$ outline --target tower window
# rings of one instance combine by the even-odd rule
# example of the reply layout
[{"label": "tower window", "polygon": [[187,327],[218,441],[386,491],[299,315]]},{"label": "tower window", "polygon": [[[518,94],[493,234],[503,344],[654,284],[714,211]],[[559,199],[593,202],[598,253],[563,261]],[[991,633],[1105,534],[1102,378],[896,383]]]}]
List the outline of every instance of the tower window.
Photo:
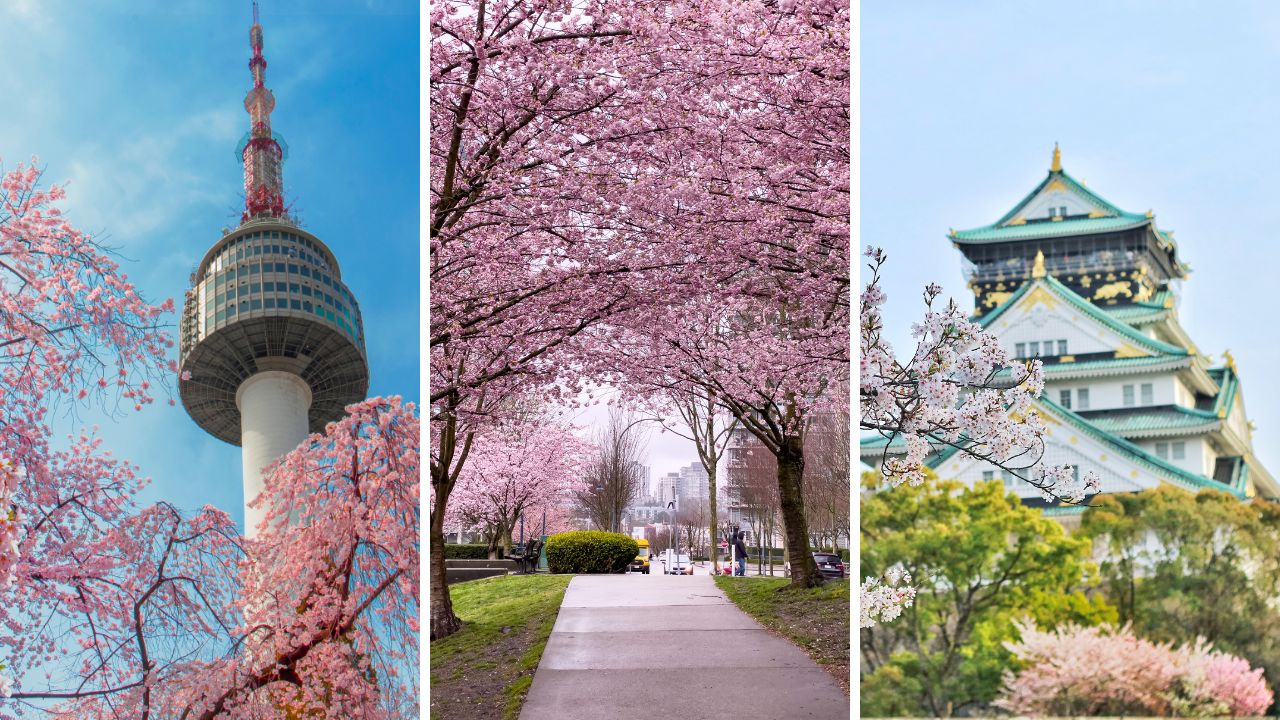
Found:
[{"label": "tower window", "polygon": [[982,476],[983,481],[990,481],[994,479],[994,471],[983,471]]},{"label": "tower window", "polygon": [[1143,383],[1141,386],[1141,401],[1142,405],[1150,405],[1154,404],[1153,393],[1153,384],[1149,383]]},{"label": "tower window", "polygon": [[1085,410],[1089,409],[1089,392],[1088,388],[1080,388],[1077,392],[1078,409]]},{"label": "tower window", "polygon": [[1156,453],[1159,458],[1168,460],[1169,456],[1169,443],[1161,442],[1156,444]]},{"label": "tower window", "polygon": [[1060,393],[1060,404],[1067,409],[1071,408],[1071,390],[1061,390]]},{"label": "tower window", "polygon": [[1181,441],[1172,443],[1172,458],[1176,460],[1183,460],[1186,456],[1185,449],[1186,451],[1186,443]]},{"label": "tower window", "polygon": [[1064,338],[1057,341],[1058,355],[1068,355],[1067,346],[1067,342]]},{"label": "tower window", "polygon": [[1122,389],[1123,399],[1123,406],[1130,407],[1135,404],[1134,399],[1134,385],[1124,385]]},{"label": "tower window", "polygon": [[1029,342],[1029,351],[1030,357],[1040,357],[1040,351],[1039,342]]}]

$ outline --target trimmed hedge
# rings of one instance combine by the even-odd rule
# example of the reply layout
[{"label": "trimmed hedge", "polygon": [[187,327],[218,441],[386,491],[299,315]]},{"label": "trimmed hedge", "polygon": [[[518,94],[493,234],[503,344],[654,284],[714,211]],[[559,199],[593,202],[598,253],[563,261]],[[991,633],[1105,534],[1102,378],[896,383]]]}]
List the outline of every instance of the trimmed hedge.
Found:
[{"label": "trimmed hedge", "polygon": [[[445,544],[445,559],[488,559],[488,547],[484,544]],[[503,548],[499,545],[498,552],[498,558],[504,558]]]},{"label": "trimmed hedge", "polygon": [[639,553],[639,547],[636,541],[625,534],[600,531],[572,531],[551,535],[546,541],[546,554],[550,573],[614,573],[623,571]]}]

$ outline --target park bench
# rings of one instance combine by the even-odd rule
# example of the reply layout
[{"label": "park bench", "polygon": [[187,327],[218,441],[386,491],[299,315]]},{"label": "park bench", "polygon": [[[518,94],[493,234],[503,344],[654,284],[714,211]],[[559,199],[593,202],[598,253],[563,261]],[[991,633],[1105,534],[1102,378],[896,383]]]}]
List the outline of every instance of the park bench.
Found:
[{"label": "park bench", "polygon": [[524,574],[531,574],[536,568],[542,546],[542,541],[538,539],[533,539],[526,545],[522,545],[518,544],[512,548],[510,559],[514,560],[520,565],[520,571]]}]

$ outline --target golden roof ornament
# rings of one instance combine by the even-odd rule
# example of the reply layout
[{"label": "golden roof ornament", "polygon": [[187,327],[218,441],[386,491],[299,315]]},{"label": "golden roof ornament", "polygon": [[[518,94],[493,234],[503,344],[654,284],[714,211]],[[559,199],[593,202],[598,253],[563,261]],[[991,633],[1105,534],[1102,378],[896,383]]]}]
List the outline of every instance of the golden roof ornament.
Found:
[{"label": "golden roof ornament", "polygon": [[1032,273],[1032,278],[1042,278],[1046,277],[1046,271],[1043,252],[1038,249],[1034,262]]},{"label": "golden roof ornament", "polygon": [[1228,350],[1224,350],[1223,355],[1226,365],[1232,372],[1238,374],[1238,372],[1234,358],[1229,349]]},{"label": "golden roof ornament", "polygon": [[1050,171],[1053,172],[1061,172],[1062,170],[1060,149],[1058,144],[1056,141],[1055,143]]}]

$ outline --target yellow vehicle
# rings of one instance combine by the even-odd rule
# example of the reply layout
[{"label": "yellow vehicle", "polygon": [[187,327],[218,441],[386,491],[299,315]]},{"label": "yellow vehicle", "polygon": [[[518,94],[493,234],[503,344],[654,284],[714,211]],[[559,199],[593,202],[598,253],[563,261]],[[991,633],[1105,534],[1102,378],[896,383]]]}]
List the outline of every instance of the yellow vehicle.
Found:
[{"label": "yellow vehicle", "polygon": [[650,548],[649,543],[645,538],[636,540],[639,547],[638,555],[632,562],[628,568],[633,571],[638,571],[644,574],[649,574],[650,570]]}]

